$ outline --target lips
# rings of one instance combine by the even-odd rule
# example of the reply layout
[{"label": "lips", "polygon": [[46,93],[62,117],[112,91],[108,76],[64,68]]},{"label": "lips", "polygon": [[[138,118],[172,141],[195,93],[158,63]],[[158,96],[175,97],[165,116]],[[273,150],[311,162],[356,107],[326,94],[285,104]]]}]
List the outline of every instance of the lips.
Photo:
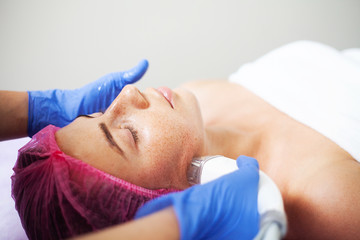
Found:
[{"label": "lips", "polygon": [[174,108],[173,105],[172,94],[172,90],[167,87],[161,87],[156,90],[159,91],[169,103],[172,108]]}]

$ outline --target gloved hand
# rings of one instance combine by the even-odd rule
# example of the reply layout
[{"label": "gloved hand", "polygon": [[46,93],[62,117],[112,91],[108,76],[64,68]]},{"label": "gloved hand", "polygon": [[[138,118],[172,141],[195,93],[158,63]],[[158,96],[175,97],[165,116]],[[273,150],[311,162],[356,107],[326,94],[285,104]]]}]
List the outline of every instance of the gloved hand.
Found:
[{"label": "gloved hand", "polygon": [[253,239],[256,235],[259,229],[258,199],[259,167],[257,161],[253,158],[241,156],[237,160],[238,170],[206,184],[194,186],[182,192],[173,193],[146,203],[136,214],[136,218],[142,217],[170,206],[174,208],[180,228],[181,235],[181,239]]},{"label": "gloved hand", "polygon": [[106,110],[107,108],[117,96],[125,85],[133,83],[139,80],[147,70],[148,64],[147,60],[142,60],[135,67],[128,71],[111,73],[106,75],[95,81],[84,86],[84,87],[72,90],[64,90],[30,91],[28,93],[29,98],[28,119],[28,134],[31,138],[36,133],[47,125],[52,124],[59,127],[63,127],[73,121],[77,116]]}]

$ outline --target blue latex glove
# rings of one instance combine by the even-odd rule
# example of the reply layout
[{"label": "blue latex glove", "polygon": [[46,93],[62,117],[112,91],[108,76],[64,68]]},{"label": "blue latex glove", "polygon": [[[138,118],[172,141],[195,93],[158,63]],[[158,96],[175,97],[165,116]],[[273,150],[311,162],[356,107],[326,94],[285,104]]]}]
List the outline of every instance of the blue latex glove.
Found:
[{"label": "blue latex glove", "polygon": [[174,208],[180,228],[181,235],[181,239],[253,239],[256,235],[259,229],[259,218],[257,203],[259,176],[259,169],[258,162],[253,158],[241,156],[237,160],[238,170],[206,184],[194,186],[182,192],[174,193],[164,196],[149,202],[139,209],[136,214],[136,218],[142,217],[170,206]]},{"label": "blue latex glove", "polygon": [[95,81],[80,88],[72,90],[64,90],[30,91],[28,93],[29,98],[28,119],[28,135],[31,137],[47,125],[52,124],[59,127],[65,126],[74,120],[77,116],[106,110],[107,108],[117,96],[125,85],[133,83],[139,80],[147,70],[148,64],[147,60],[142,60],[135,67],[128,71],[111,73],[102,77]]}]

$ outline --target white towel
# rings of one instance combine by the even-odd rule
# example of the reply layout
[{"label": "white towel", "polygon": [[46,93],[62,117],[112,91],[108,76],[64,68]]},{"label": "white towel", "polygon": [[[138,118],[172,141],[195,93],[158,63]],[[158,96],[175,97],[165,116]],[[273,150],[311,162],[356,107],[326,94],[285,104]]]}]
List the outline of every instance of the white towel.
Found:
[{"label": "white towel", "polygon": [[243,65],[238,71],[229,77],[230,81],[239,83],[281,111],[298,121],[312,128],[332,140],[360,162],[360,65],[353,53],[359,53],[358,49],[342,52],[328,46],[319,43],[307,41],[299,41],[284,46],[270,52],[254,62]]}]

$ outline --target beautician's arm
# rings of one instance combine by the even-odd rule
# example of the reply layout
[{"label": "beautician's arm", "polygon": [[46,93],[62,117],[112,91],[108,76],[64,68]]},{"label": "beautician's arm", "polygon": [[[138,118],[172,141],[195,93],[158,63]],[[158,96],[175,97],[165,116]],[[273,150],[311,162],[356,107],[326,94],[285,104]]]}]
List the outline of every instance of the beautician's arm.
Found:
[{"label": "beautician's arm", "polygon": [[27,92],[4,91],[0,91],[0,114],[1,118],[0,123],[0,141],[13,138],[23,137],[27,136],[28,109],[28,96]]},{"label": "beautician's arm", "polygon": [[165,240],[180,239],[180,233],[178,224],[174,210],[170,207],[140,219],[106,229],[98,232],[85,235],[80,237],[74,238],[74,240],[90,240],[105,239],[109,240],[116,239],[124,239],[128,240],[135,239],[150,239],[159,240],[163,239]]},{"label": "beautician's arm", "polygon": [[57,89],[42,91],[14,92],[8,91],[0,91],[0,140],[4,140],[14,138],[27,136],[31,137],[43,128],[50,124],[60,127],[64,127],[75,119],[78,115],[90,114],[96,112],[105,111],[107,108],[117,96],[125,85],[134,83],[140,79],[145,73],[148,67],[148,60],[141,60],[136,66],[131,69],[126,71],[110,73],[97,80],[77,89],[69,90],[63,90]]}]

